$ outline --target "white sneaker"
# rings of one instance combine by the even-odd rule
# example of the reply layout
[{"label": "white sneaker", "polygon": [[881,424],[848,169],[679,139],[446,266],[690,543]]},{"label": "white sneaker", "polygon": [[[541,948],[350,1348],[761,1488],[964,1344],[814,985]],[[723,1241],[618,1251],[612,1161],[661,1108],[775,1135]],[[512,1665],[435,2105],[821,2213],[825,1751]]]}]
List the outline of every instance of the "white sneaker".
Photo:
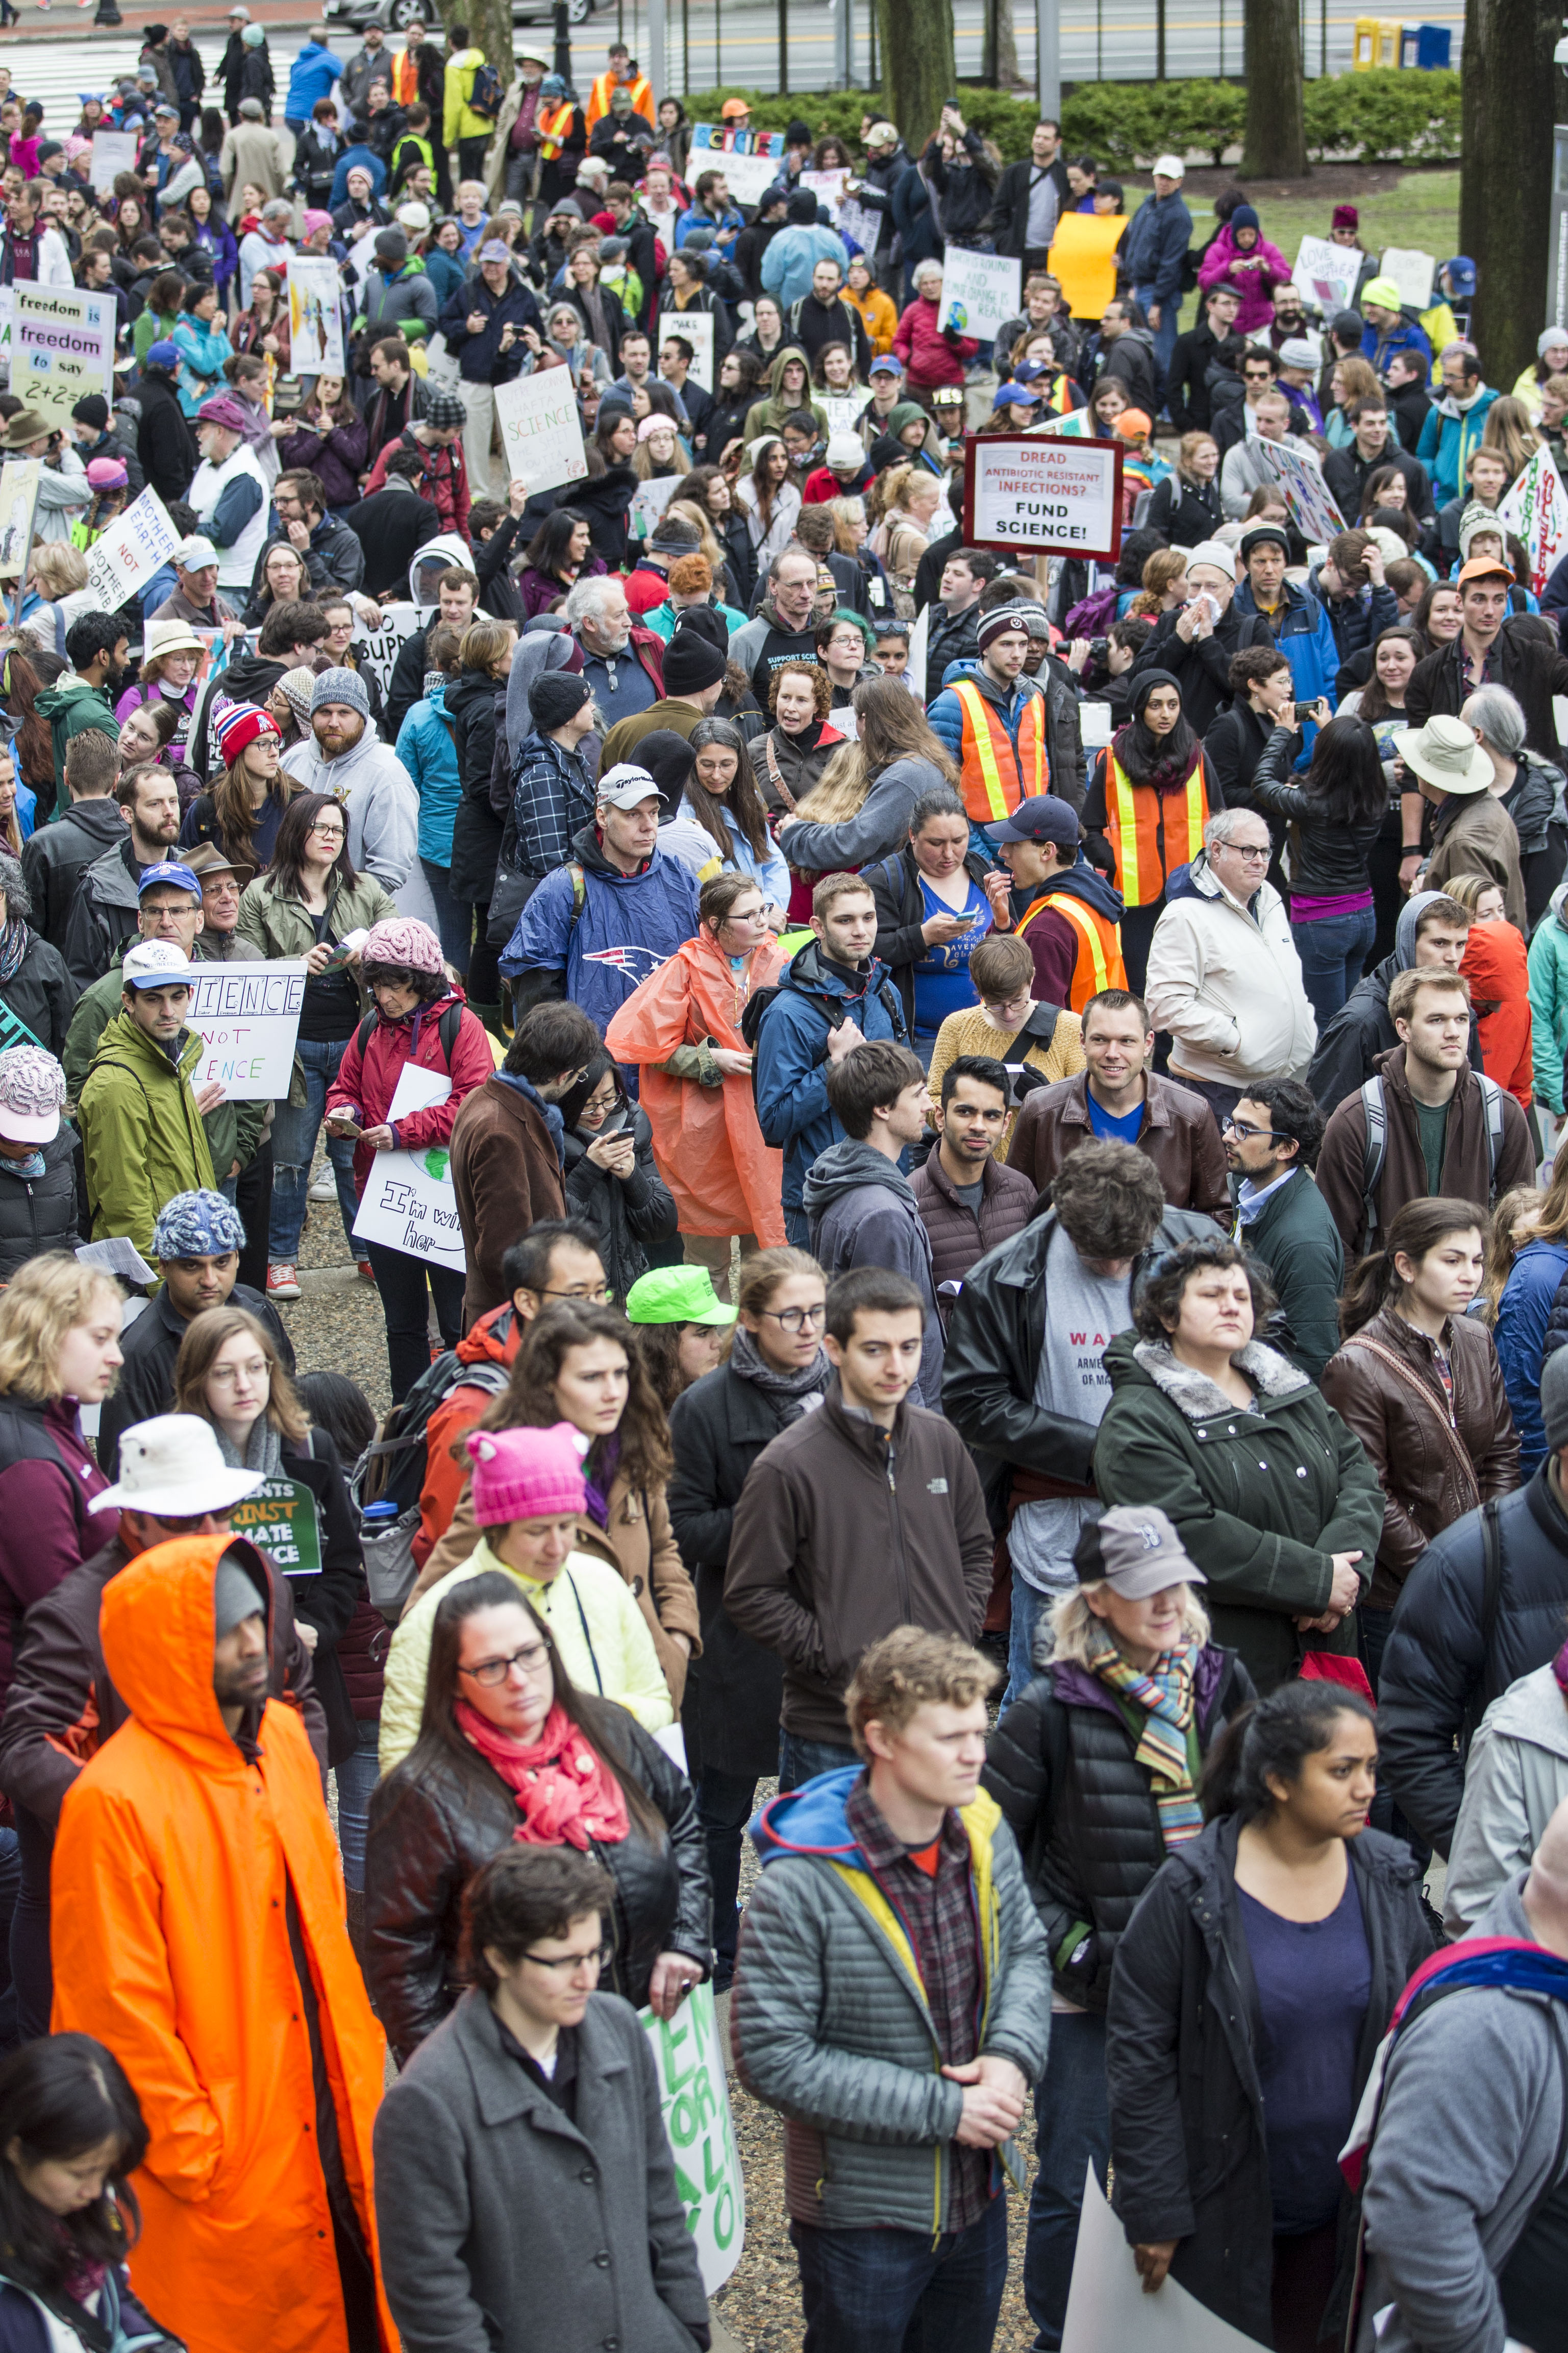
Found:
[{"label": "white sneaker", "polygon": [[330,1162],[319,1176],[314,1178],[309,1188],[308,1198],[312,1201],[334,1201],[337,1198],[337,1186],[335,1174]]}]

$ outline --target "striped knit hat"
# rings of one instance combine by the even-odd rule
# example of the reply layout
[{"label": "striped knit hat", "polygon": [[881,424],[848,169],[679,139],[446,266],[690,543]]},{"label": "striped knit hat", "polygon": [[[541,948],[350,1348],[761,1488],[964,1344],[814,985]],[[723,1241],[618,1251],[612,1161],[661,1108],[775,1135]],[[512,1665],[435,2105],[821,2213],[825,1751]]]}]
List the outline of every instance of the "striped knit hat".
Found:
[{"label": "striped knit hat", "polygon": [[258,705],[248,702],[231,702],[217,714],[215,724],[220,756],[226,767],[231,765],[248,744],[264,735],[279,736],[279,732],[270,715]]}]

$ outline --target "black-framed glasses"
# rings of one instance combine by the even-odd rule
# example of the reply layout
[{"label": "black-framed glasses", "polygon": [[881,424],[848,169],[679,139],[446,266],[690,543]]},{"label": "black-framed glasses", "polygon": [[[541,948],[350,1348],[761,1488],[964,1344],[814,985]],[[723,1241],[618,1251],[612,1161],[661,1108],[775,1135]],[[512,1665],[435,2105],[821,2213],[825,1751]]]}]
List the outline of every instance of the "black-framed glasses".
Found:
[{"label": "black-framed glasses", "polygon": [[1275,1132],[1270,1128],[1264,1128],[1254,1124],[1239,1120],[1230,1113],[1222,1117],[1221,1125],[1222,1129],[1232,1133],[1242,1138],[1260,1138],[1264,1140],[1275,1140]]},{"label": "black-framed glasses", "polygon": [[499,1687],[508,1681],[514,1668],[521,1667],[531,1679],[549,1670],[550,1653],[546,1644],[536,1642],[522,1647],[508,1656],[486,1660],[472,1667],[459,1666],[458,1671],[487,1689]]},{"label": "black-framed glasses", "polygon": [[538,1294],[542,1298],[561,1298],[583,1303],[607,1303],[610,1295],[606,1282],[602,1280],[595,1285],[558,1288],[544,1287]]},{"label": "black-framed glasses", "polygon": [[1258,847],[1228,841],[1224,841],[1215,845],[1250,863],[1268,863],[1271,853],[1269,846]]},{"label": "black-framed glasses", "polygon": [[826,1302],[810,1307],[791,1307],[781,1311],[764,1310],[759,1312],[778,1322],[784,1330],[797,1335],[809,1325],[814,1327],[826,1324]]},{"label": "black-framed glasses", "polygon": [[562,1971],[571,1972],[586,1966],[592,1966],[596,1972],[603,1972],[613,1957],[613,1947],[607,1942],[590,1951],[572,1954],[554,1958],[547,1958],[530,1952],[521,1953],[520,1958],[553,1974]]}]

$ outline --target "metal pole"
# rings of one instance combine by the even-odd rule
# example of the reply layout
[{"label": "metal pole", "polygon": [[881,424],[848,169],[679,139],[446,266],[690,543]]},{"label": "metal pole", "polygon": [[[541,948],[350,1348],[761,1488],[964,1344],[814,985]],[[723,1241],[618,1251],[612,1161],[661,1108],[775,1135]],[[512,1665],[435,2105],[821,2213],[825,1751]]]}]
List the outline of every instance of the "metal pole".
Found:
[{"label": "metal pole", "polygon": [[682,27],[682,95],[688,94],[690,87],[689,47],[689,0],[681,0]]},{"label": "metal pole", "polygon": [[1103,8],[1102,0],[1096,0],[1096,26],[1097,80],[1104,80],[1103,60]]},{"label": "metal pole", "polygon": [[1060,36],[1059,0],[1037,0],[1037,79],[1038,112],[1042,118],[1058,119],[1060,111]]},{"label": "metal pole", "polygon": [[1321,0],[1321,78],[1328,78],[1328,58],[1329,21],[1328,0]]},{"label": "metal pole", "polygon": [[1166,79],[1166,0],[1157,0],[1156,10],[1156,81],[1163,83]]},{"label": "metal pole", "polygon": [[1226,0],[1219,0],[1219,79],[1224,79],[1226,66]]},{"label": "metal pole", "polygon": [[667,14],[666,0],[647,0],[647,40],[648,60],[647,69],[652,88],[656,108],[668,90],[667,49]]},{"label": "metal pole", "polygon": [[569,88],[574,87],[572,79],[573,71],[567,0],[554,0],[553,16],[553,71],[566,81]]},{"label": "metal pole", "polygon": [[868,14],[868,56],[867,87],[868,90],[876,90],[879,86],[877,49],[878,24],[878,8],[877,0],[870,0]]},{"label": "metal pole", "polygon": [[778,95],[787,95],[788,89],[788,0],[778,0],[779,74],[778,79]]},{"label": "metal pole", "polygon": [[715,0],[715,16],[714,86],[721,88],[723,84],[721,67],[721,19],[723,0]]}]

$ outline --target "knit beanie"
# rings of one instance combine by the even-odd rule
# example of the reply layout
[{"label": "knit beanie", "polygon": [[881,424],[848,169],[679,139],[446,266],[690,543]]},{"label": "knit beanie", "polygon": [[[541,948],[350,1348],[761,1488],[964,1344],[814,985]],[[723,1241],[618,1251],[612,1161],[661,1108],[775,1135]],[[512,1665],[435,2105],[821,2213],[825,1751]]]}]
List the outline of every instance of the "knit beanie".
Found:
[{"label": "knit beanie", "polygon": [[1237,206],[1230,217],[1229,226],[1233,233],[1247,228],[1260,232],[1260,220],[1257,210],[1249,205]]},{"label": "knit beanie", "polygon": [[443,965],[439,941],[429,926],[415,918],[396,915],[375,923],[365,936],[361,950],[362,970],[374,965],[438,975]]},{"label": "knit beanie", "polygon": [[333,668],[319,673],[313,680],[310,701],[311,714],[329,704],[343,704],[353,708],[369,719],[371,714],[366,688],[359,673],[350,668]]},{"label": "knit beanie", "polygon": [[548,733],[567,724],[579,712],[591,695],[591,684],[582,674],[567,671],[542,672],[533,682],[530,694],[530,707],[534,729]]},{"label": "knit beanie", "polygon": [[1359,230],[1359,211],[1355,206],[1348,203],[1335,206],[1332,210],[1331,226],[1332,229],[1347,229],[1353,232]]},{"label": "knit beanie", "polygon": [[1561,325],[1552,325],[1538,335],[1537,347],[1538,359],[1542,359],[1550,348],[1568,343],[1568,330]]},{"label": "knit beanie", "polygon": [[470,1433],[464,1442],[472,1462],[470,1498],[476,1523],[482,1527],[585,1511],[586,1498],[579,1433],[567,1422],[546,1428],[518,1428]]},{"label": "knit beanie", "polygon": [[277,682],[276,690],[283,692],[302,729],[309,733],[315,673],[309,669],[303,666],[287,670]]},{"label": "knit beanie", "polygon": [[244,1225],[237,1209],[221,1195],[207,1187],[178,1194],[165,1203],[155,1222],[152,1240],[154,1258],[164,1262],[195,1257],[216,1256],[245,1249],[247,1238]]},{"label": "knit beanie", "polygon": [[666,651],[662,669],[666,696],[692,695],[718,683],[724,677],[728,658],[700,631],[682,629],[678,632]]},{"label": "knit beanie", "polygon": [[245,1620],[265,1612],[266,1603],[248,1572],[226,1555],[219,1560],[215,1577],[215,1638],[221,1640]]},{"label": "knit beanie", "polygon": [[231,766],[248,744],[264,735],[277,736],[279,732],[270,715],[258,706],[248,702],[231,702],[217,714],[215,724],[220,756],[225,767]]},{"label": "knit beanie", "polygon": [[786,211],[789,222],[797,225],[815,224],[817,218],[818,198],[810,190],[798,190],[788,197]]}]

